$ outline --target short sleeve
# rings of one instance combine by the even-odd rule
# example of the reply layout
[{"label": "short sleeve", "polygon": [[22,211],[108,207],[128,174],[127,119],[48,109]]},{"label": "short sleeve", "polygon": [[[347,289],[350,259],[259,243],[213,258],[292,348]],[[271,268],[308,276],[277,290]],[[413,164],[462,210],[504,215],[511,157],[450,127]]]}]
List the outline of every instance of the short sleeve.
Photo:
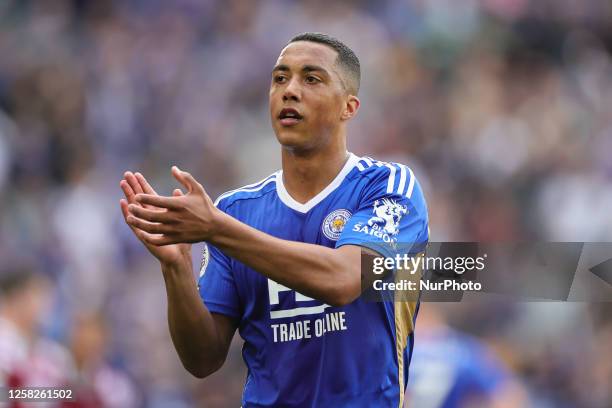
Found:
[{"label": "short sleeve", "polygon": [[232,264],[231,259],[215,246],[205,243],[203,248],[198,283],[198,288],[200,296],[210,312],[222,314],[240,319],[242,314],[240,301],[236,284],[232,270]]},{"label": "short sleeve", "polygon": [[406,168],[392,167],[410,176],[403,181],[396,182],[390,169],[392,165],[376,168],[375,173],[369,178],[356,211],[347,222],[335,247],[351,244],[368,248],[386,257],[393,257],[398,254],[408,254],[412,255],[421,252],[425,249],[429,237],[427,208],[421,187],[411,171]]},{"label": "short sleeve", "polygon": [[237,318],[241,317],[239,297],[232,272],[230,259],[215,247],[209,244],[205,244],[202,256],[202,260],[198,285],[200,296],[209,310],[209,311],[226,315]]}]

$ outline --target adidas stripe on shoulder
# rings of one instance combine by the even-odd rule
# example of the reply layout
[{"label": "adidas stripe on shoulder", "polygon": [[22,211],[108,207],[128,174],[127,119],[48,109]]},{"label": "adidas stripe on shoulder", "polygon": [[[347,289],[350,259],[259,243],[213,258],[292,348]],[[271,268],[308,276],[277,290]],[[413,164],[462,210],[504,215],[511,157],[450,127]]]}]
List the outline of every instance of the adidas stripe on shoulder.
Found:
[{"label": "adidas stripe on shoulder", "polygon": [[360,172],[363,172],[373,167],[378,168],[384,167],[389,169],[389,176],[388,176],[386,193],[390,194],[395,193],[400,195],[404,195],[408,198],[411,198],[416,180],[412,170],[406,166],[401,164],[384,162],[373,159],[369,157],[362,157],[356,165]]}]

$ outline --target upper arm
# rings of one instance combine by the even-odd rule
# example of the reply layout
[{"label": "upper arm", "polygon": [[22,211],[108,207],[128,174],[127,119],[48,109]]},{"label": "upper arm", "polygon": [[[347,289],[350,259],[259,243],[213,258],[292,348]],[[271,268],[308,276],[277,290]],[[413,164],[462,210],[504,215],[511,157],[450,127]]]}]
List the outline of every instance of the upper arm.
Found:
[{"label": "upper arm", "polygon": [[[348,221],[336,245],[337,248],[349,244],[368,248],[375,253],[388,257],[393,257],[397,254],[413,254],[423,251],[429,237],[427,208],[423,194],[419,184],[414,178],[407,182],[393,184],[387,167],[383,166],[375,169],[370,177],[354,214]],[[410,177],[415,178],[411,171]]]},{"label": "upper arm", "polygon": [[[360,272],[360,293],[371,286],[374,280],[384,278],[390,271],[385,271],[382,275],[374,273],[374,259],[381,257],[393,257],[406,254],[412,257],[424,251],[429,235],[427,208],[423,194],[417,179],[405,180],[403,184],[397,180],[394,185],[387,165],[373,169],[369,177],[361,198],[353,215],[347,222],[336,245],[336,250],[344,252],[345,256],[357,265]],[[404,167],[405,174],[409,172]]]}]

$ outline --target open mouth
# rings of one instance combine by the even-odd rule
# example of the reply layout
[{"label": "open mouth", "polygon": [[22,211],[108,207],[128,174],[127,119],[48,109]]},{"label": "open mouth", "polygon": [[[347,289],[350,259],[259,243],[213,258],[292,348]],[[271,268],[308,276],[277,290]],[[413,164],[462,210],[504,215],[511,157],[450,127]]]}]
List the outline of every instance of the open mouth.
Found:
[{"label": "open mouth", "polygon": [[297,110],[292,108],[285,108],[281,110],[281,111],[278,117],[280,119],[280,123],[284,126],[292,126],[300,122],[303,118]]}]

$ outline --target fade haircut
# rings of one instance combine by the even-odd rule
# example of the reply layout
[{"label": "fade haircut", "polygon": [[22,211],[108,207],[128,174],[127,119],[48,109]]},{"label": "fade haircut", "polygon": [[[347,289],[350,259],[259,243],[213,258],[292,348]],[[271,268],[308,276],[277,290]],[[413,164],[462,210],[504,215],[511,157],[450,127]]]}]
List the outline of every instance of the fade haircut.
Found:
[{"label": "fade haircut", "polygon": [[326,34],[310,32],[306,32],[293,37],[288,44],[300,41],[305,41],[317,43],[325,45],[336,51],[338,55],[336,62],[342,69],[342,82],[345,90],[354,95],[357,95],[360,87],[360,63],[356,54],[349,47],[339,40]]}]

